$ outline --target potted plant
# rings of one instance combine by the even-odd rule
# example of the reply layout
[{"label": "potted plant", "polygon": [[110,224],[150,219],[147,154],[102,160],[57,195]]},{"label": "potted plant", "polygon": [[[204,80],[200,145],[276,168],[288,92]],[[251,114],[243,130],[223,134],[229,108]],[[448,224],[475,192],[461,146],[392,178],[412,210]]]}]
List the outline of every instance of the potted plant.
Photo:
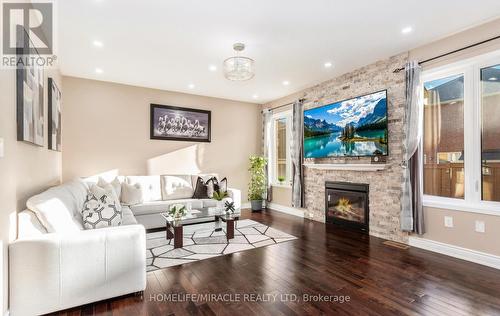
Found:
[{"label": "potted plant", "polygon": [[252,211],[258,211],[262,210],[262,206],[266,191],[266,182],[265,167],[267,162],[264,157],[257,156],[253,156],[249,158],[250,164],[249,170],[250,174],[250,179],[248,197],[251,203],[251,207]]},{"label": "potted plant", "polygon": [[171,206],[170,207],[168,213],[174,220],[173,226],[179,226],[182,217],[186,215],[186,206],[185,206],[181,204],[176,204]]},{"label": "potted plant", "polygon": [[284,185],[285,177],[283,176],[278,176],[278,182],[281,184],[279,185]]},{"label": "potted plant", "polygon": [[228,195],[228,193],[224,191],[215,191],[213,195],[213,199],[217,201],[217,209],[222,209],[223,207],[223,201]]}]

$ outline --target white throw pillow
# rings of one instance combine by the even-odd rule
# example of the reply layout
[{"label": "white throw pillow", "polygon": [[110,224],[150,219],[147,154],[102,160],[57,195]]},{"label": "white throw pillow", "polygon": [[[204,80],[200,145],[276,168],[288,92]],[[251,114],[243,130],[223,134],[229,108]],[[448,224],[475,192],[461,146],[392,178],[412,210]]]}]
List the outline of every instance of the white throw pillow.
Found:
[{"label": "white throw pillow", "polygon": [[143,203],[143,191],[141,185],[137,183],[133,185],[126,183],[122,183],[121,194],[121,200],[122,204],[127,205],[134,205]]},{"label": "white throw pillow", "polygon": [[162,200],[162,196],[160,182],[160,176],[127,176],[126,180],[128,184],[134,184],[138,183],[141,186],[143,194],[143,201],[147,202],[152,201],[158,201]]},{"label": "white throw pillow", "polygon": [[82,213],[83,221],[83,225],[85,229],[94,229],[121,225],[123,217],[121,209],[117,203],[115,191],[111,186],[108,186],[109,189],[103,195],[99,196],[91,192],[95,190],[100,194],[102,193],[102,189],[96,186],[92,187],[87,196]]},{"label": "white throw pillow", "polygon": [[115,191],[116,194],[119,200],[121,197],[121,183],[117,176],[111,183],[110,181],[110,183],[103,179],[104,178],[99,177],[99,179],[97,183],[97,186],[104,188],[108,185],[111,185]]},{"label": "white throw pillow", "polygon": [[162,196],[163,200],[186,199],[192,198],[194,193],[194,189],[191,177],[191,175],[162,175],[161,180]]}]

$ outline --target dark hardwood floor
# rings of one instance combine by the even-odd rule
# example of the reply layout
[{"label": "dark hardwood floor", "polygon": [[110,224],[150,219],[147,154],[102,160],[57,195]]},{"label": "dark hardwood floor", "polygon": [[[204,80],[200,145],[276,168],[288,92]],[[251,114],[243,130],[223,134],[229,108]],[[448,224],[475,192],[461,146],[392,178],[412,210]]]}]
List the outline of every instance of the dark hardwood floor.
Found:
[{"label": "dark hardwood floor", "polygon": [[[298,240],[251,250],[151,272],[147,275],[148,285],[142,299],[133,295],[87,305],[62,312],[56,315],[315,315],[500,315],[500,272],[494,269],[415,248],[404,250],[384,245],[384,240],[271,211],[254,214],[245,211],[243,218],[250,218],[299,237]],[[167,298],[168,293],[215,294],[233,293],[278,294],[276,302],[220,302],[208,301],[163,302],[158,298]],[[349,302],[303,302],[303,295],[349,296]],[[286,301],[284,296],[280,298],[279,294],[295,294],[300,301]]]}]

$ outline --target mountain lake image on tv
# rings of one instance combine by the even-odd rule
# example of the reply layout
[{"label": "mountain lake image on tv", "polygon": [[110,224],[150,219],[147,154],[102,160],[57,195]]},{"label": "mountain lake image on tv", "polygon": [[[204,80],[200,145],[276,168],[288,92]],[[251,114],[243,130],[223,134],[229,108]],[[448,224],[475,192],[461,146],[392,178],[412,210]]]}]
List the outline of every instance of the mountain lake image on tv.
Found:
[{"label": "mountain lake image on tv", "polygon": [[342,101],[316,108],[304,111],[304,158],[318,158],[352,156],[357,157],[364,156],[387,155],[388,151],[387,101],[387,91],[378,92]]}]

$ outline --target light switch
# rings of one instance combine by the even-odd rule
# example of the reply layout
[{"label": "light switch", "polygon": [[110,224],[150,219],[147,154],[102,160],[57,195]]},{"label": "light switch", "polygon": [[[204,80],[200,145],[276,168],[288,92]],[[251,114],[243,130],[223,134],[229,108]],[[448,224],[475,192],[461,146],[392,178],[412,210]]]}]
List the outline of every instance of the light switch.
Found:
[{"label": "light switch", "polygon": [[484,233],[485,231],[485,222],[483,221],[476,220],[475,223],[475,231],[480,233]]},{"label": "light switch", "polygon": [[453,226],[453,217],[449,216],[445,216],[444,219],[444,226],[450,228],[454,227]]},{"label": "light switch", "polygon": [[3,158],[4,156],[4,139],[2,138],[0,138],[0,158]]}]

